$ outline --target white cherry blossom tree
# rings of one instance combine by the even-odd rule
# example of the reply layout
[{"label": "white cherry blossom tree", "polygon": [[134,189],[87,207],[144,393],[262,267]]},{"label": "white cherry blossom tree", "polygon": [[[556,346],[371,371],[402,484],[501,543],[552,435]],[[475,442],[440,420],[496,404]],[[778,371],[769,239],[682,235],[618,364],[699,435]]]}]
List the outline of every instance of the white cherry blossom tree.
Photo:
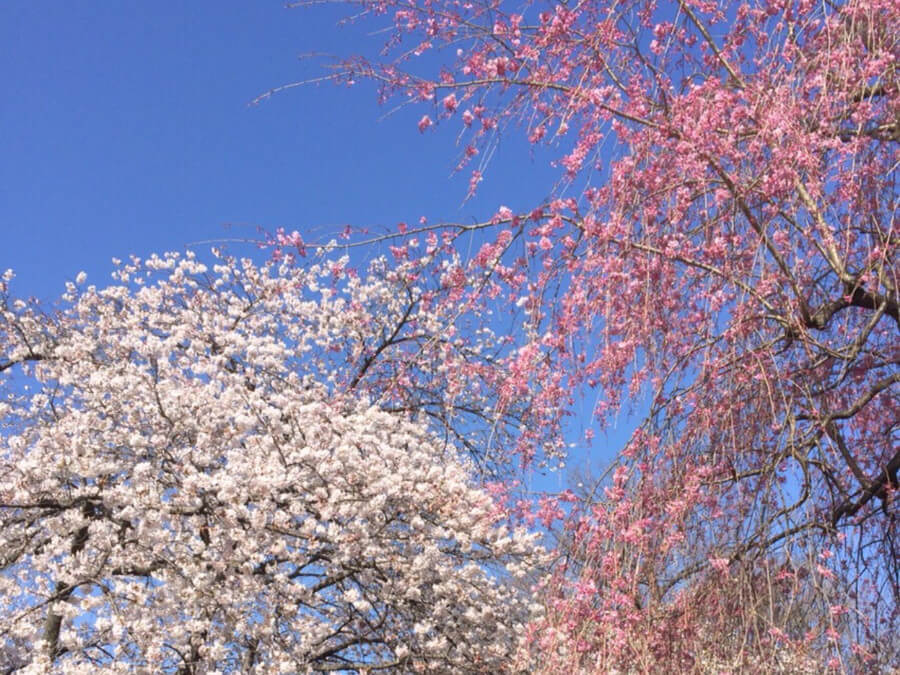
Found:
[{"label": "white cherry blossom tree", "polygon": [[[536,609],[530,605],[528,586],[543,556],[532,535],[506,525],[506,514],[475,479],[476,463],[460,449],[477,440],[478,423],[492,418],[484,380],[491,365],[489,332],[464,345],[445,339],[442,319],[430,313],[409,269],[376,263],[358,277],[341,260],[301,266],[274,261],[262,266],[217,254],[211,269],[188,252],[119,265],[114,285],[102,289],[71,282],[55,315],[9,295],[10,272],[0,286],[0,568],[0,668],[10,673],[166,672],[170,673],[421,672],[498,672],[508,663]],[[471,380],[463,388],[448,381],[455,360],[466,365]],[[478,416],[454,417],[454,410],[478,411]],[[428,363],[444,367],[425,378]]]}]

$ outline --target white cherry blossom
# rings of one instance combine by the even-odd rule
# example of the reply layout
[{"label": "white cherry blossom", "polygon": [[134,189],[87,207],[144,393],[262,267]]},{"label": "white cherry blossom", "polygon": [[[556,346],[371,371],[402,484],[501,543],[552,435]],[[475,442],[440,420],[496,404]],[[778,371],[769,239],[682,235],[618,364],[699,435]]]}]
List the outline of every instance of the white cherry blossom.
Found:
[{"label": "white cherry blossom", "polygon": [[[300,267],[218,257],[209,268],[191,255],[170,254],[122,265],[109,288],[74,288],[55,317],[8,297],[8,279],[0,285],[0,382],[4,430],[0,446],[0,644],[9,672],[283,673],[383,669],[434,672],[497,672],[508,662],[533,615],[522,570],[534,570],[543,557],[533,535],[502,525],[499,511],[474,478],[474,463],[458,449],[475,425],[463,423],[454,437],[428,411],[453,408],[440,381],[417,408],[409,391],[421,391],[422,370],[454,355],[435,337],[442,320],[422,312],[415,289],[373,267],[368,276],[349,275],[344,261]],[[485,410],[476,376],[465,390],[474,409]]]}]

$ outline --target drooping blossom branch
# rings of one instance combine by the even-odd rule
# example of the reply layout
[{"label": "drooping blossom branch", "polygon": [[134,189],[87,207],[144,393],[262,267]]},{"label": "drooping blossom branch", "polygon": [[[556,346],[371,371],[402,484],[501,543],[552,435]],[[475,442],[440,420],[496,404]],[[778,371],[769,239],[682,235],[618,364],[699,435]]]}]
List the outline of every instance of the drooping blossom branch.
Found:
[{"label": "drooping blossom branch", "polygon": [[[483,229],[486,251],[503,251],[499,261],[476,256],[460,264],[470,289],[487,271],[498,286],[495,297],[527,310],[527,328],[512,328],[521,354],[547,370],[510,367],[509,392],[541,388],[545,406],[566,409],[581,391],[595,396],[598,427],[638,410],[644,421],[615,459],[616,470],[593,499],[572,510],[569,532],[570,565],[559,573],[546,622],[534,627],[564,673],[638,663],[637,670],[764,667],[789,672],[802,661],[814,669],[875,669],[895,661],[900,599],[897,496],[899,322],[896,166],[900,152],[898,6],[889,0],[849,0],[844,2],[692,0],[543,3],[359,0],[356,16],[390,28],[380,56],[351,58],[338,65],[339,79],[377,81],[383,98],[425,107],[419,131],[459,125],[464,164],[494,144],[499,131],[521,126],[528,141],[557,149],[562,188],[520,213],[498,209],[493,241]],[[810,610],[804,615],[772,609],[802,602]],[[479,163],[470,185],[477,188],[487,167]],[[782,589],[758,581],[781,575]]]}]

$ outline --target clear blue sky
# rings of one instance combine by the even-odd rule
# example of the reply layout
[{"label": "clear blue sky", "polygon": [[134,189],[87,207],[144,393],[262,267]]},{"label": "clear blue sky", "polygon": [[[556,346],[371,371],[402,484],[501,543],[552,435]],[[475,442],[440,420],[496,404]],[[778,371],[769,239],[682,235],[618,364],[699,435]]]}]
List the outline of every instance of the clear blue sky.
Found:
[{"label": "clear blue sky", "polygon": [[[461,122],[455,119],[420,135],[415,124],[427,108],[409,107],[386,117],[372,86],[340,87],[329,84],[292,89],[253,107],[248,104],[267,89],[323,74],[323,60],[298,59],[302,53],[375,54],[386,38],[374,32],[389,23],[384,17],[349,26],[338,26],[349,7],[325,5],[307,9],[286,9],[279,0],[168,0],[156,3],[121,0],[81,2],[7,0],[0,5],[0,64],[4,87],[0,103],[0,269],[12,268],[17,272],[13,294],[53,300],[82,269],[97,286],[109,282],[110,258],[181,249],[187,244],[210,239],[259,237],[256,227],[298,229],[309,239],[347,224],[391,226],[416,219],[470,221],[491,215],[500,204],[524,210],[543,200],[559,173],[547,165],[551,152],[536,160],[517,129],[506,135],[476,199],[464,204],[469,173],[451,176],[459,154],[454,141]],[[236,247],[243,255],[255,249]]]},{"label": "clear blue sky", "polygon": [[478,199],[463,206],[467,176],[450,176],[458,152],[453,143],[458,121],[420,136],[414,124],[426,110],[411,107],[385,118],[371,85],[348,88],[328,84],[294,89],[253,107],[248,103],[269,88],[323,74],[322,61],[298,59],[300,53],[374,53],[386,39],[372,31],[387,24],[385,17],[357,25],[337,26],[348,7],[332,6],[288,10],[277,0],[169,0],[159,3],[118,0],[67,3],[8,0],[0,6],[0,66],[4,87],[0,108],[0,268],[17,270],[16,294],[52,298],[83,268],[98,285],[107,281],[111,258],[181,248],[189,242],[226,237],[257,237],[255,226],[296,228],[309,236],[329,225],[390,225],[419,218],[465,220],[491,213],[500,203],[524,209],[544,195],[555,172],[530,157],[522,142],[506,143]]}]

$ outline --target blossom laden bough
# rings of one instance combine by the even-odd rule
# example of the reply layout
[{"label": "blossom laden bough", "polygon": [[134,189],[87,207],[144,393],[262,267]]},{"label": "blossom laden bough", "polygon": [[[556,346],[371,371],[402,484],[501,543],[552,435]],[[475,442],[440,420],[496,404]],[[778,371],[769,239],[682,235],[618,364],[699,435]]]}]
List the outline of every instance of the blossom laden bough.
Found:
[{"label": "blossom laden bough", "polygon": [[60,311],[52,316],[10,296],[4,279],[0,315],[4,432],[0,447],[0,640],[5,666],[17,672],[311,672],[372,669],[474,672],[497,671],[514,655],[534,611],[528,587],[544,557],[531,534],[506,524],[505,513],[478,484],[475,466],[434,424],[425,408],[397,410],[388,384],[375,376],[367,341],[387,339],[403,315],[423,332],[440,321],[406,302],[415,290],[395,277],[386,280],[377,261],[368,275],[350,275],[344,261],[322,261],[305,267],[217,257],[210,268],[192,255],[170,254],[124,265],[117,271],[118,283],[104,288],[71,283]]},{"label": "blossom laden bough", "polygon": [[[630,410],[649,410],[637,433],[618,453],[604,499],[586,499],[572,514],[569,534],[570,568],[561,574],[541,636],[558,636],[562,668],[644,663],[663,669],[701,668],[699,655],[739,648],[743,663],[718,653],[716,663],[779,665],[773,634],[838,670],[874,670],[896,662],[900,594],[898,562],[898,334],[900,330],[896,169],[900,155],[899,5],[892,0],[799,1],[787,0],[595,0],[563,3],[432,0],[358,0],[355,15],[393,25],[379,57],[347,59],[339,77],[379,82],[384,97],[420,105],[434,127],[458,122],[464,148],[492,148],[500,133],[520,124],[528,140],[559,152],[560,182],[544,201],[518,213],[499,213],[479,230],[502,255],[487,267],[475,258],[461,263],[458,285],[474,287],[487,273],[497,295],[527,310],[529,323],[518,352],[548,368],[512,367],[506,392],[539,392],[543,405],[564,409],[585,388],[596,398],[595,417],[601,425]],[[780,568],[820,580],[806,619],[761,610],[764,595],[775,606],[778,594],[747,585]],[[473,169],[471,189],[482,183],[486,165]],[[838,605],[854,608],[836,618],[827,608]],[[513,245],[498,243],[511,232]]]}]

